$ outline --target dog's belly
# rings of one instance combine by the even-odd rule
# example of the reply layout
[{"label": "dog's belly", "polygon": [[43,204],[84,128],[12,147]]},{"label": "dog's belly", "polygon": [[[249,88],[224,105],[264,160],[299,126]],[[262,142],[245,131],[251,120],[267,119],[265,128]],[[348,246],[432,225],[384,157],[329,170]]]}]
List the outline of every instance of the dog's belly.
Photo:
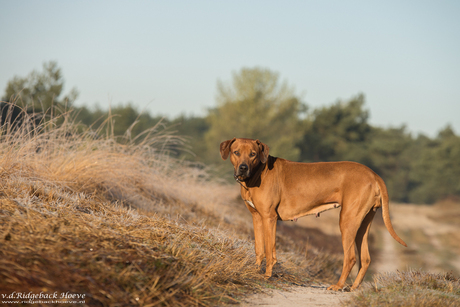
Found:
[{"label": "dog's belly", "polygon": [[320,213],[329,210],[334,209],[340,207],[340,203],[334,202],[332,203],[325,203],[321,204],[311,207],[300,208],[285,206],[280,205],[278,208],[278,214],[281,220],[296,220],[302,216],[311,215],[315,215],[319,216]]}]

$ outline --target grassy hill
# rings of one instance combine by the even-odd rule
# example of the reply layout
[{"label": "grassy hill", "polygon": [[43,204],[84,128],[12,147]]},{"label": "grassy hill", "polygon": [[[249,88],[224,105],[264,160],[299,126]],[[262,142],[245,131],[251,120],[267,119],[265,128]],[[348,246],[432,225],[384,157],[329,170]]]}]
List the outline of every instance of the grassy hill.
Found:
[{"label": "grassy hill", "polygon": [[[171,158],[167,150],[180,146],[182,140],[166,132],[160,124],[144,133],[137,139],[130,139],[129,132],[120,140],[111,134],[113,122],[110,118],[95,131],[73,122],[71,114],[39,122],[34,116],[22,114],[21,123],[8,121],[0,129],[0,300],[15,306],[30,299],[38,305],[58,305],[64,301],[74,302],[66,305],[111,306],[213,306],[237,303],[246,295],[268,288],[287,288],[291,285],[306,285],[317,282],[334,283],[340,274],[342,258],[340,240],[336,235],[312,228],[306,230],[301,224],[280,223],[277,234],[277,248],[280,264],[276,265],[273,279],[265,280],[261,270],[256,269],[251,216],[239,198],[239,186],[225,184],[209,176],[204,165],[191,165]],[[441,291],[458,300],[458,279],[446,274],[447,286]],[[364,289],[361,295],[368,297],[392,287],[382,281],[378,286]],[[405,282],[406,289],[416,285]],[[398,274],[393,280],[403,280]]]},{"label": "grassy hill", "polygon": [[208,176],[203,168],[172,159],[167,153],[169,146],[180,144],[180,139],[165,133],[160,126],[145,132],[142,140],[130,140],[128,135],[119,143],[111,133],[100,133],[110,130],[110,120],[96,133],[73,122],[69,114],[38,124],[33,117],[23,114],[21,126],[10,122],[1,128],[0,155],[0,286],[2,298],[25,300],[41,293],[44,298],[58,297],[55,303],[68,299],[68,293],[92,306],[120,305],[166,306],[215,305],[237,302],[242,295],[268,287],[284,287],[290,284],[304,284],[313,279],[327,281],[334,279],[340,258],[311,248],[308,258],[288,234],[279,233],[281,263],[275,271],[277,278],[267,281],[255,266],[250,216],[238,197],[238,187],[223,184]]}]

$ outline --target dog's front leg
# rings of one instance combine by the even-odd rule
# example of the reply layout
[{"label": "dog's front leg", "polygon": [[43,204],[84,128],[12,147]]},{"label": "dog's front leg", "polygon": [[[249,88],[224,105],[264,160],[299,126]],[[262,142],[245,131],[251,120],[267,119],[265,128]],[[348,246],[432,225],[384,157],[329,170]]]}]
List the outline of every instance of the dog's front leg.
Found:
[{"label": "dog's front leg", "polygon": [[251,210],[253,221],[254,232],[255,240],[256,266],[260,267],[262,261],[265,256],[264,251],[264,233],[262,217],[260,215],[257,211],[253,210],[252,212]]},{"label": "dog's front leg", "polygon": [[272,271],[273,267],[276,262],[276,253],[275,244],[276,230],[276,226],[277,216],[271,216],[269,217],[263,218],[264,239],[265,245],[266,264],[266,268],[265,277],[269,279],[272,275]]}]

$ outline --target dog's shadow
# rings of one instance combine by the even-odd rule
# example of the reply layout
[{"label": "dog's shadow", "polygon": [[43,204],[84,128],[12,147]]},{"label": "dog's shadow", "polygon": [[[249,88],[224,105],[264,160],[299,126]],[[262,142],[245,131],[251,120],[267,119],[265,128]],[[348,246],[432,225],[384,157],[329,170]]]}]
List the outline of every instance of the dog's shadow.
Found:
[{"label": "dog's shadow", "polygon": [[[273,281],[275,281],[286,282],[290,284],[295,285],[304,286],[304,283],[300,282],[299,278],[296,277],[294,273],[285,266],[284,266],[282,262],[277,262],[273,267],[272,276],[266,280]],[[259,268],[259,274],[264,275],[266,271],[266,260],[264,259],[261,264]]]}]

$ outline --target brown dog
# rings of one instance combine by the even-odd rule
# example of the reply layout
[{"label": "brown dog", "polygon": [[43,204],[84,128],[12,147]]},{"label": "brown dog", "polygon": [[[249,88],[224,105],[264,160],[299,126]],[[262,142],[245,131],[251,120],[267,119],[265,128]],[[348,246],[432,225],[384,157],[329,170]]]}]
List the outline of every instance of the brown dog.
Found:
[{"label": "brown dog", "polygon": [[241,185],[241,196],[252,215],[254,228],[256,263],[259,266],[266,255],[266,278],[271,277],[273,266],[276,262],[275,242],[276,220],[294,220],[305,215],[318,214],[326,210],[341,207],[340,220],[344,258],[342,274],[337,284],[330,286],[329,290],[342,290],[349,273],[356,262],[355,243],[359,254],[359,271],[351,289],[356,289],[361,283],[371,261],[368,248],[368,234],[376,209],[382,207],[384,223],[393,238],[401,244],[407,246],[397,235],[392,226],[389,215],[389,201],[387,189],[382,179],[369,168],[359,163],[348,162],[299,163],[269,156],[269,147],[258,140],[234,138],[220,143],[220,154],[225,161],[230,154],[230,160],[234,167],[234,177]]}]

